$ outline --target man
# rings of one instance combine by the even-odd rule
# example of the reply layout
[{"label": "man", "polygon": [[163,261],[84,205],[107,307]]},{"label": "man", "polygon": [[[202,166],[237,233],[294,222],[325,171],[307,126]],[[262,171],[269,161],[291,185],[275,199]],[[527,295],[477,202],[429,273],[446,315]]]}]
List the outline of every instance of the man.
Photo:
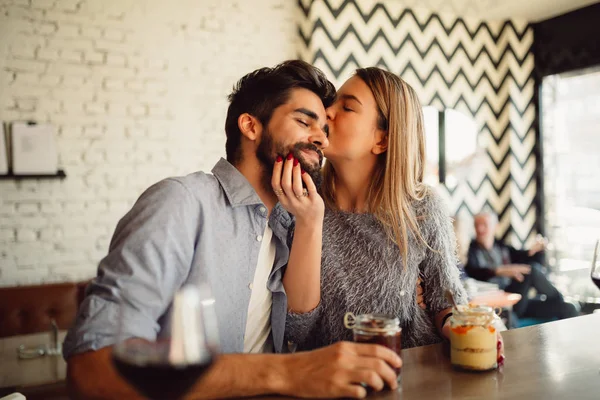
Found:
[{"label": "man", "polygon": [[[287,61],[273,68],[262,68],[241,78],[231,94],[225,129],[227,161],[222,159],[215,165],[212,175],[199,172],[183,177],[167,179],[149,188],[119,223],[112,239],[108,255],[100,262],[98,275],[90,285],[74,326],[64,341],[64,355],[68,365],[68,382],[72,395],[84,398],[137,398],[135,392],[118,376],[111,363],[111,348],[115,343],[115,319],[119,298],[126,298],[124,336],[154,340],[166,327],[163,322],[171,311],[174,294],[186,283],[204,280],[210,284],[215,302],[222,353],[208,372],[192,389],[191,398],[239,397],[273,393],[306,397],[364,397],[366,392],[360,381],[381,391],[385,384],[396,388],[395,368],[402,364],[395,353],[381,346],[341,343],[312,352],[280,355],[270,354],[234,354],[230,353],[283,351],[286,298],[281,279],[289,258],[288,233],[292,220],[279,203],[270,183],[274,169],[287,155],[313,178],[304,182],[318,181],[322,149],[328,145],[325,109],[336,95],[333,86],[319,70],[302,61]],[[308,209],[318,203],[315,186],[307,185],[308,192],[301,189],[295,196]],[[294,242],[291,252],[302,252],[308,244]],[[263,284],[253,285],[263,277]]]},{"label": "man", "polygon": [[[489,212],[481,212],[474,217],[476,239],[472,241],[469,248],[467,264],[465,270],[468,275],[476,279],[497,283],[504,291],[521,294],[522,299],[512,308],[517,317],[552,318],[562,319],[577,316],[577,311],[573,304],[565,302],[562,296],[547,278],[541,269],[540,256],[545,247],[545,243],[538,241],[530,250],[518,250],[499,241],[495,240],[495,231],[498,221],[497,216]],[[528,299],[529,288],[535,288],[538,294],[546,299]]]}]

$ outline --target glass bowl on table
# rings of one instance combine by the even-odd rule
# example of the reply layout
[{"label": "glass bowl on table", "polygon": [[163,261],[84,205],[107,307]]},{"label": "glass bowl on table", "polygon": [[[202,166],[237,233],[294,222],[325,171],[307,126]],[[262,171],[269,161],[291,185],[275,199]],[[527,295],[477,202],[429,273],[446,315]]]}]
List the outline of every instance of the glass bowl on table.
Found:
[{"label": "glass bowl on table", "polygon": [[135,310],[135,300],[125,295],[121,299],[118,327],[118,340],[113,350],[112,361],[119,375],[142,395],[150,399],[181,399],[187,394],[202,375],[206,373],[217,357],[218,347],[218,338],[216,318],[214,311],[214,301],[203,288],[189,284],[176,293],[170,311],[165,315],[162,329],[154,341],[134,336],[124,327],[131,326],[133,315],[130,310]]}]

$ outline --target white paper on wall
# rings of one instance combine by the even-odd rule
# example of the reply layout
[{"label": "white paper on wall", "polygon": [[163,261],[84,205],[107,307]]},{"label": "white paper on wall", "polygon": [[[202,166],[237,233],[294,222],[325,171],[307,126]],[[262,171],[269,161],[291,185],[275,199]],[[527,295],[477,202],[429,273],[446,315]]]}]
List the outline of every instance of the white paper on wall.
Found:
[{"label": "white paper on wall", "polygon": [[17,175],[30,174],[53,174],[57,173],[58,167],[58,157],[55,136],[55,126],[48,124],[35,124],[24,122],[16,122],[12,124],[11,134],[12,150],[12,161],[13,173]]},{"label": "white paper on wall", "polygon": [[8,149],[6,145],[7,141],[6,140],[4,129],[4,125],[2,121],[0,121],[0,175],[8,174]]}]

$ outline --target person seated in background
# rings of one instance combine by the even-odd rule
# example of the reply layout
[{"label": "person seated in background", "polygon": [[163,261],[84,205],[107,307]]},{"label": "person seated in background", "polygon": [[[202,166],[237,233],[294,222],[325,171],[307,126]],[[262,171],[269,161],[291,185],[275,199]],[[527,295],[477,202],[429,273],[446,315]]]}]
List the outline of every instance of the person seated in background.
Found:
[{"label": "person seated in background", "polygon": [[[553,318],[562,319],[577,316],[578,312],[574,305],[564,301],[563,297],[542,271],[541,254],[545,247],[545,243],[538,241],[530,250],[518,250],[495,239],[495,231],[498,221],[497,216],[490,212],[481,212],[474,217],[476,237],[470,244],[465,269],[468,275],[476,279],[496,283],[502,289],[508,292],[521,294],[522,298],[512,309],[518,318]],[[529,298],[528,294],[531,288],[535,289],[541,298]]]}]

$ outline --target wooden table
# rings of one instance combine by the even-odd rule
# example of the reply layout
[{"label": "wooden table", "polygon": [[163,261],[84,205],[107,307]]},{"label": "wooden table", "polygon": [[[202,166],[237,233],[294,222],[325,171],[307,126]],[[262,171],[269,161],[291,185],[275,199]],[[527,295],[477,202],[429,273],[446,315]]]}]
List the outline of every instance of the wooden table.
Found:
[{"label": "wooden table", "polygon": [[600,399],[600,315],[589,315],[570,319],[508,331],[502,333],[505,343],[506,363],[500,370],[486,373],[471,373],[455,371],[449,364],[449,360],[443,353],[442,344],[406,350],[403,354],[402,387],[401,391],[373,396],[373,398],[398,399],[543,399]]},{"label": "wooden table", "polygon": [[[19,359],[17,355],[17,349],[20,344],[30,347],[41,345],[47,345],[50,341],[50,337],[49,333],[39,333],[41,334],[22,335],[0,339],[0,393],[7,391],[18,391],[27,392],[27,388],[40,387],[46,385],[50,386],[64,383],[66,375],[66,363],[61,355],[51,356],[44,356],[32,359]],[[66,334],[66,330],[59,333],[59,341],[62,342]]]},{"label": "wooden table", "polygon": [[551,399],[596,400],[600,399],[600,315],[596,314],[508,331],[502,333],[505,343],[506,363],[499,371],[480,373],[460,372],[452,368],[441,344],[404,350],[402,356],[404,362],[401,389],[393,392],[383,392],[369,396],[370,399],[390,400],[395,399],[409,400],[484,399],[546,400]]},{"label": "wooden table", "polygon": [[[441,344],[411,349],[403,351],[402,388],[398,391],[375,394],[369,398],[390,400],[395,399],[411,400],[442,399],[559,399],[596,400],[600,398],[600,315],[596,314],[508,331],[502,333],[505,343],[506,363],[500,370],[486,373],[470,373],[457,371],[452,368]],[[16,348],[19,344],[32,345],[48,343],[48,334],[37,334],[4,339],[0,340],[0,387],[16,387],[41,385],[64,380],[66,367],[62,357],[46,357],[30,360],[17,360]],[[59,338],[64,338],[64,331]]]}]

